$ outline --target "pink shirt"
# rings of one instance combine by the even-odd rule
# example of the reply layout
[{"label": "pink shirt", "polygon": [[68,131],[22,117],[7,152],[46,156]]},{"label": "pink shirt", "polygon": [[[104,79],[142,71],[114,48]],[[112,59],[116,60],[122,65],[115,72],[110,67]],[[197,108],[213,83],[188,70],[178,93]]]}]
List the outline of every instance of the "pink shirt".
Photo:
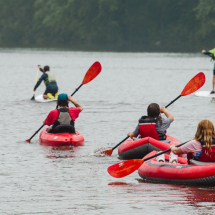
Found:
[{"label": "pink shirt", "polygon": [[[45,118],[46,125],[50,126],[51,125],[57,120],[59,115],[59,111],[56,109],[54,110],[52,110],[48,115],[46,119]],[[75,121],[76,118],[78,118],[79,114],[81,111],[81,109],[80,108],[72,107],[70,109],[69,107],[69,112],[73,120]]]},{"label": "pink shirt", "polygon": [[201,155],[202,151],[202,146],[200,142],[196,140],[192,140],[190,141],[185,144],[181,146],[181,149],[184,154],[192,153],[194,155],[192,156],[197,156],[197,157]]}]

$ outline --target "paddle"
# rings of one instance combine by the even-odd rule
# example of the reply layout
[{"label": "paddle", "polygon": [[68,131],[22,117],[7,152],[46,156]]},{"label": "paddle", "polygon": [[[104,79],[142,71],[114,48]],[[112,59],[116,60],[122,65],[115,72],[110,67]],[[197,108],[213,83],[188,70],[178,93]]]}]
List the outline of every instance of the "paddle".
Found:
[{"label": "paddle", "polygon": [[94,79],[101,71],[101,64],[98,62],[96,62],[88,69],[87,73],[86,73],[81,85],[70,95],[72,96],[79,90],[81,86],[88,83]]},{"label": "paddle", "polygon": [[[167,152],[171,150],[170,148],[166,150],[158,153],[152,156],[145,159],[136,159],[124,161],[113,165],[109,167],[108,168],[107,170],[110,175],[116,178],[121,178],[126,176],[130,174],[136,170],[146,161],[158,156]],[[179,147],[183,145],[188,142],[189,141],[182,143],[176,146],[177,147]]]},{"label": "paddle", "polygon": [[[35,86],[36,84],[38,79],[39,69],[38,67],[37,72],[36,79]],[[31,99],[31,100],[35,100],[35,92],[34,90],[32,98]]]},{"label": "paddle", "polygon": [[[95,62],[88,70],[84,77],[84,78],[81,85],[75,90],[71,96],[72,96],[79,90],[81,86],[88,83],[94,79],[101,71],[102,67],[101,69],[101,64],[99,62]],[[38,133],[40,129],[42,129],[44,125],[42,125],[34,134],[31,138],[26,140],[26,141],[30,143],[31,139]]]},{"label": "paddle", "polygon": [[26,140],[26,141],[30,143],[31,139],[44,127],[44,123],[30,138]]},{"label": "paddle", "polygon": [[[84,78],[81,85],[70,95],[73,96],[83,85],[88,83],[94,79],[101,71],[101,65],[97,60],[88,70],[84,77]],[[57,107],[55,108],[58,108],[58,104]]]},{"label": "paddle", "polygon": [[[185,96],[190,94],[196,91],[202,87],[204,85],[205,81],[205,76],[203,72],[200,72],[190,80],[184,88],[180,95],[177,97],[166,106],[164,107],[166,108],[176,101],[177,100],[182,96]],[[116,148],[122,143],[130,137],[127,137],[118,144],[114,147],[112,148],[101,152],[101,154],[105,154],[111,156],[112,153],[115,148]]]},{"label": "paddle", "polygon": [[122,141],[112,148],[101,152],[100,154],[105,154],[111,156],[114,149],[116,148],[126,140],[130,137],[128,135],[126,138],[122,140]]},{"label": "paddle", "polygon": [[201,72],[199,73],[190,80],[184,88],[180,95],[177,97],[166,106],[164,107],[166,108],[176,101],[177,100],[182,96],[185,96],[191,94],[199,89],[204,85],[205,81],[205,76],[203,72]]}]

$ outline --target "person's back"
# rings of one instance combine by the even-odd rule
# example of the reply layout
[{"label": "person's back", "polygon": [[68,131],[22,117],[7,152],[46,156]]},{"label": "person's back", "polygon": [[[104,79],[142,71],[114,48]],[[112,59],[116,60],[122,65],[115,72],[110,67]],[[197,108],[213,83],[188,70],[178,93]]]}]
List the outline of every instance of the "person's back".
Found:
[{"label": "person's back", "polygon": [[[66,132],[70,133],[74,133],[75,129],[75,127],[74,123],[76,119],[77,117],[78,119],[79,114],[83,109],[83,108],[79,103],[72,99],[72,97],[65,94],[59,94],[57,103],[60,108],[58,109],[53,110],[49,113],[47,117],[43,123],[46,125],[51,125],[53,126],[49,128],[49,132],[58,133]],[[76,106],[69,108],[68,106],[68,102],[70,101]]]},{"label": "person's back", "polygon": [[43,95],[44,100],[45,99],[50,98],[48,99],[53,99],[58,97],[58,88],[55,76],[50,70],[50,67],[48,66],[44,66],[44,69],[40,69],[42,68],[39,65],[38,67],[43,74],[40,78],[36,84],[34,88],[34,92],[41,83],[43,80],[46,87],[46,89]]},{"label": "person's back", "polygon": [[[165,140],[166,138],[166,129],[168,129],[170,125],[174,120],[173,116],[167,111],[165,107],[161,107],[161,109],[158,104],[154,103],[152,103],[148,106],[147,111],[148,116],[144,116],[140,118],[139,123],[136,128],[133,132],[129,132],[128,135],[131,138],[136,137],[139,135],[143,138],[148,136],[158,140]],[[165,114],[167,118],[162,118],[160,114],[160,113],[164,113]]]},{"label": "person's back", "polygon": [[173,145],[171,146],[171,150],[174,154],[178,155],[179,154],[187,154],[188,162],[192,159],[204,162],[215,162],[215,156],[214,150],[215,152],[215,146],[211,144],[215,143],[215,134],[214,127],[213,123],[209,120],[203,120],[199,122],[196,133],[194,139],[188,142],[182,146],[180,147],[176,147]]}]

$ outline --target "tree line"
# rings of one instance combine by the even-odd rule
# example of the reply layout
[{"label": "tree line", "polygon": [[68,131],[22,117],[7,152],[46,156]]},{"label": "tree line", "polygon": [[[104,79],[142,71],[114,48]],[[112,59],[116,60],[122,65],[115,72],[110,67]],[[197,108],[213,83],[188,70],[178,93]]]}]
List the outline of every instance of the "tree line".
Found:
[{"label": "tree line", "polygon": [[213,48],[215,44],[215,0],[110,0],[0,0],[0,47],[27,47],[50,48],[55,48],[75,50],[100,51],[125,51],[182,52],[196,52],[205,49]]}]

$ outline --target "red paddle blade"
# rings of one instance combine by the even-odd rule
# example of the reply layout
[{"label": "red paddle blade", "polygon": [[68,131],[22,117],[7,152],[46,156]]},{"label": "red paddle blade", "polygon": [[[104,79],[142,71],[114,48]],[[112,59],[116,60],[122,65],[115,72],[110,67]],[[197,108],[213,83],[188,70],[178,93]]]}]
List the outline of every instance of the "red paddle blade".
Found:
[{"label": "red paddle blade", "polygon": [[101,64],[99,62],[95,62],[89,69],[85,75],[85,76],[83,80],[82,84],[86,84],[93,80],[101,71],[102,67],[101,69]]},{"label": "red paddle blade", "polygon": [[28,139],[25,141],[30,143],[30,139]]},{"label": "red paddle blade", "polygon": [[110,175],[116,178],[121,178],[126,176],[130,174],[136,170],[143,164],[144,160],[140,159],[136,159],[132,160],[129,160],[118,163],[113,165],[109,167],[108,168],[107,170]]},{"label": "red paddle blade", "polygon": [[107,149],[109,150],[102,151],[101,154],[105,154],[109,156],[111,156],[113,151],[113,149]]},{"label": "red paddle blade", "polygon": [[201,72],[199,73],[190,80],[184,88],[182,92],[181,91],[181,96],[185,96],[190,94],[196,91],[202,87],[204,85],[205,81],[205,76],[203,72]]}]

